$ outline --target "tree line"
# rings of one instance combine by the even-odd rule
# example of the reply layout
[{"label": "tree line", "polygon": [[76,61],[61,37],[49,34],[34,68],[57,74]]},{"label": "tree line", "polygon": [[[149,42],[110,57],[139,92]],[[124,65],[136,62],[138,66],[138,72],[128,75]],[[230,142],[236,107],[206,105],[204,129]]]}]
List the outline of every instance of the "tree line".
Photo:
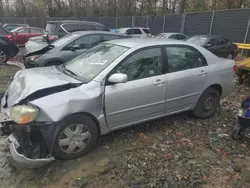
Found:
[{"label": "tree line", "polygon": [[54,17],[88,17],[121,16],[137,16],[165,14],[175,14],[187,12],[208,11],[222,9],[250,8],[250,0],[0,0],[0,16],[12,16],[33,17],[37,16]]}]

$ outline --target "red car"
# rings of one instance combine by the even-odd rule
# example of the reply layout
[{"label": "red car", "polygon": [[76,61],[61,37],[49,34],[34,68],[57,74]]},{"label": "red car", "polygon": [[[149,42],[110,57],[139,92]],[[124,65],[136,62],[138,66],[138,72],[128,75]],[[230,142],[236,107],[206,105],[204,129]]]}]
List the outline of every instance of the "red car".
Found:
[{"label": "red car", "polygon": [[44,30],[40,28],[30,27],[19,27],[11,31],[14,35],[16,42],[17,45],[23,45],[27,42],[29,38],[37,36],[41,36],[44,35]]}]

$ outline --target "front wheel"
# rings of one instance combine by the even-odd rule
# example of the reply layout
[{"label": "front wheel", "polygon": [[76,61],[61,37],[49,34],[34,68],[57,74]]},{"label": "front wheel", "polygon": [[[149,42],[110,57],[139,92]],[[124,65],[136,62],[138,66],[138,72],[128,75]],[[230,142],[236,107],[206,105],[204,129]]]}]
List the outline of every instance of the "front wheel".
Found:
[{"label": "front wheel", "polygon": [[9,56],[7,52],[5,51],[7,50],[1,49],[0,50],[0,64],[4,64],[7,63],[8,59],[9,61]]},{"label": "front wheel", "polygon": [[220,96],[219,92],[214,88],[210,87],[212,88],[208,88],[201,96],[193,112],[194,115],[200,118],[204,119],[209,118],[214,115],[214,114],[219,106]]},{"label": "front wheel", "polygon": [[61,122],[60,128],[56,132],[56,136],[54,142],[54,151],[53,153],[56,158],[64,160],[70,160],[82,156],[87,153],[95,146],[98,136],[98,131],[97,126],[93,120],[89,117],[84,115],[73,115],[66,118],[66,119]]}]

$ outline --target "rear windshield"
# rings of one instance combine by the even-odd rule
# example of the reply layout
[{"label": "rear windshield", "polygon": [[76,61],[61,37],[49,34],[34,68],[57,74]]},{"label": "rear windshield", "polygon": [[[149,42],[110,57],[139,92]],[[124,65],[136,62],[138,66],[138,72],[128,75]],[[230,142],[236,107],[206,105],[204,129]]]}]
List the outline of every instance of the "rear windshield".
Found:
[{"label": "rear windshield", "polygon": [[56,31],[58,24],[50,23],[49,22],[46,26],[46,29],[45,29],[48,33],[52,34],[57,32]]},{"label": "rear windshield", "polygon": [[149,29],[143,29],[143,30],[146,34],[150,34],[151,33]]},{"label": "rear windshield", "polygon": [[207,37],[199,36],[193,36],[195,37],[191,37],[186,40],[188,42],[198,45],[202,46],[205,45],[208,40],[208,38]]}]

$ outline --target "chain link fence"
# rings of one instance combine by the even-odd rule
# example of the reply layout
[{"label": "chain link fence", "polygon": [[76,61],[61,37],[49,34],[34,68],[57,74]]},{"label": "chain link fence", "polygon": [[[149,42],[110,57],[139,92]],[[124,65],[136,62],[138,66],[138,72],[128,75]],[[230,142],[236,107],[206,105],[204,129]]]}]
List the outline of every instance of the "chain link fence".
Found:
[{"label": "chain link fence", "polygon": [[[77,18],[77,20],[93,21],[101,23],[108,28],[135,27],[150,27],[152,34],[155,34],[163,32],[179,32],[184,33],[189,36],[194,35],[210,34],[215,35],[220,35],[226,37],[234,42],[245,43],[250,43],[250,35],[249,31],[250,21],[250,9],[237,9],[233,10],[228,10],[208,12],[190,13],[174,15],[141,16],[125,17],[91,17]],[[28,24],[32,26],[44,28],[46,27],[46,21],[51,20],[75,20],[75,17],[52,17],[48,19],[41,17],[0,17],[0,23],[23,23]]]}]

